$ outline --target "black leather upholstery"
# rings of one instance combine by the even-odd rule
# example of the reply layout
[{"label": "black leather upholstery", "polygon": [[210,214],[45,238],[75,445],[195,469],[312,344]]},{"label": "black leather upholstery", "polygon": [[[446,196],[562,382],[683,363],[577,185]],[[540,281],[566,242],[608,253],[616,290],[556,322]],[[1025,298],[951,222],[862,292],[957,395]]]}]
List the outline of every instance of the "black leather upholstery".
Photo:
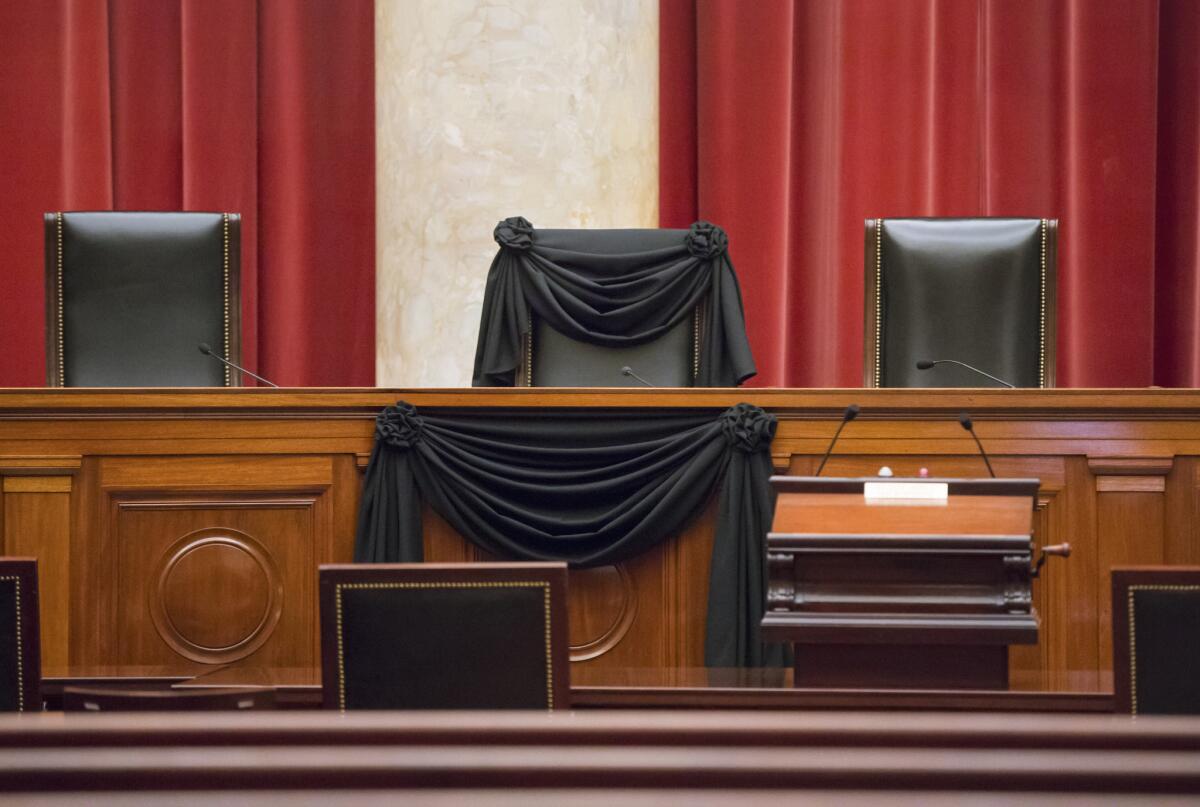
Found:
[{"label": "black leather upholstery", "polygon": [[1113,682],[1116,710],[1136,714],[1200,714],[1200,601],[1200,567],[1163,567],[1112,568]]},{"label": "black leather upholstery", "polygon": [[47,328],[48,385],[55,386],[222,386],[239,384],[238,375],[196,349],[200,342],[240,364],[239,274],[240,222],[237,214],[88,212],[46,214]]},{"label": "black leather upholstery", "polygon": [[[621,374],[622,367],[629,367],[652,386],[673,387],[693,387],[697,345],[697,313],[679,322],[660,338],[645,344],[620,349],[576,341],[560,333],[534,316],[532,342],[525,354],[532,357],[532,376],[523,369],[519,376],[522,384],[541,387],[644,386],[638,379]],[[617,255],[624,252],[644,252],[676,246],[688,234],[686,230],[658,229],[538,229],[538,239],[543,246],[599,255]]]},{"label": "black leather upholstery", "polygon": [[345,709],[554,709],[556,696],[565,700],[565,690],[558,686],[566,672],[565,633],[564,595],[566,564],[464,564],[454,568],[443,565],[377,565],[321,567],[321,596],[323,649],[327,706]]},{"label": "black leather upholstery", "polygon": [[898,387],[966,387],[997,386],[993,382],[957,365],[941,365],[923,371],[916,368],[916,361],[952,359],[969,364],[1020,387],[1053,386],[1054,296],[1054,237],[1057,223],[1039,219],[983,218],[979,219],[888,219],[867,221],[865,380],[866,386]]},{"label": "black leather upholstery", "polygon": [[1200,588],[1200,584],[1188,589],[1133,591],[1133,628],[1135,660],[1137,675],[1134,681],[1138,714],[1200,714]]},{"label": "black leather upholstery", "polygon": [[36,562],[32,559],[0,558],[0,711],[41,711],[40,692],[40,632]]},{"label": "black leather upholstery", "polygon": [[571,339],[534,317],[532,353],[533,359],[531,385],[540,387],[645,386],[635,378],[622,374],[622,368],[628,367],[650,385],[658,387],[693,387],[694,334],[695,316],[681,321],[660,338],[652,342],[627,348],[613,348],[586,343]]}]

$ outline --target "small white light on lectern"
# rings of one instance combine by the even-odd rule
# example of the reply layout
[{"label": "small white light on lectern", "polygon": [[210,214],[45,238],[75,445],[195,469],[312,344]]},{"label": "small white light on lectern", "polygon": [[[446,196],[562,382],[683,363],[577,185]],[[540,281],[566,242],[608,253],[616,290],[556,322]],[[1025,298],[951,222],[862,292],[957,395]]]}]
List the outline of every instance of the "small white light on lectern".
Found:
[{"label": "small white light on lectern", "polygon": [[882,466],[876,474],[880,477],[891,477],[894,475],[892,469],[887,466]]}]

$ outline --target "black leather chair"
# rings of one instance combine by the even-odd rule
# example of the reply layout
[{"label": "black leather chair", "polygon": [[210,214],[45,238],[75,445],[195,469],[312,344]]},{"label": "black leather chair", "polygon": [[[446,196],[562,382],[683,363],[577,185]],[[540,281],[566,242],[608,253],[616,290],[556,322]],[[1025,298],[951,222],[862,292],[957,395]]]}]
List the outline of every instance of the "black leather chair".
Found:
[{"label": "black leather chair", "polygon": [[[582,342],[563,335],[531,313],[531,332],[523,343],[523,361],[517,376],[520,385],[546,387],[644,386],[637,376],[656,387],[694,387],[706,306],[703,300],[690,315],[656,340],[636,346],[616,348]],[[688,230],[652,229],[538,229],[539,243],[547,247],[603,255],[650,251],[677,246]],[[636,375],[623,375],[622,369],[629,367]]]},{"label": "black leather chair", "polygon": [[70,212],[45,214],[47,385],[55,386],[240,386],[239,375],[197,349],[201,342],[240,365],[240,216],[228,213],[136,212]]},{"label": "black leather chair", "polygon": [[[1055,379],[1056,307],[1056,220],[1011,218],[867,219],[865,240],[864,385],[868,387],[976,387],[1001,385],[958,364],[965,363],[1018,387],[1053,387]],[[917,362],[937,362],[931,369],[918,369]]]},{"label": "black leather chair", "polygon": [[1136,567],[1112,570],[1113,667],[1116,711],[1134,714],[1200,714],[1200,567]]},{"label": "black leather chair", "polygon": [[566,610],[566,564],[557,563],[482,563],[478,564],[367,564],[322,566],[319,570],[323,697],[326,709],[565,709],[569,697]]},{"label": "black leather chair", "polygon": [[40,633],[37,561],[31,558],[0,558],[0,711],[37,712],[43,710],[40,695],[41,674],[40,653]]}]

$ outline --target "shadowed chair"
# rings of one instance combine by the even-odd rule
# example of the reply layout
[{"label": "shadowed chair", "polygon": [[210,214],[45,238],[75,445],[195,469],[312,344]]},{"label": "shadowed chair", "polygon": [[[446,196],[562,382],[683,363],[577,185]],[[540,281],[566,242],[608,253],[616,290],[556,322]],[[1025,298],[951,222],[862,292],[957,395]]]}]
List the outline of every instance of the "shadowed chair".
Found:
[{"label": "shadowed chair", "polygon": [[[1053,387],[1055,379],[1056,301],[1056,220],[1011,218],[867,219],[865,240],[864,385],[868,387],[965,387],[1002,386],[999,379],[1017,387]],[[968,364],[998,379],[992,380],[961,365]]]},{"label": "shadowed chair", "polygon": [[104,688],[67,686],[62,689],[63,711],[68,712],[156,711],[233,711],[274,709],[275,703],[274,691],[266,688],[229,688],[200,690]]},{"label": "shadowed chair", "polygon": [[697,222],[688,229],[538,229],[521,217],[500,221],[493,234],[500,247],[488,275],[473,377],[474,386],[652,386],[656,387],[735,386],[756,373],[745,330],[740,291],[728,252],[728,238],[721,228],[706,222]]},{"label": "shadowed chair", "polygon": [[1112,569],[1113,668],[1116,711],[1134,714],[1200,714],[1200,567],[1135,567]]},{"label": "shadowed chair", "polygon": [[52,386],[240,386],[238,374],[197,349],[201,343],[240,365],[240,218],[237,214],[177,212],[67,212],[45,214],[47,385]]},{"label": "shadowed chair", "polygon": [[566,610],[566,564],[556,563],[482,563],[478,564],[375,564],[322,566],[319,570],[323,698],[326,709],[566,709],[569,693]]},{"label": "shadowed chair", "polygon": [[3,649],[0,655],[0,711],[37,712],[43,710],[40,695],[41,668],[40,659],[40,634],[37,562],[31,558],[0,558],[0,645]]}]

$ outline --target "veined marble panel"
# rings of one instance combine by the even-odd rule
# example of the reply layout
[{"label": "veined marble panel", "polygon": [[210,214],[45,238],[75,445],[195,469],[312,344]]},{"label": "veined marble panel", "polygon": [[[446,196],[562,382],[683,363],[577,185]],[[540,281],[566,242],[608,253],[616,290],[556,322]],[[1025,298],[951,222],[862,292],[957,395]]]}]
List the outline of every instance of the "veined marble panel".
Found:
[{"label": "veined marble panel", "polygon": [[521,214],[538,227],[657,227],[658,189],[658,0],[376,0],[377,254],[377,384],[396,387],[469,385],[487,271],[496,250],[491,231],[498,220]]}]

